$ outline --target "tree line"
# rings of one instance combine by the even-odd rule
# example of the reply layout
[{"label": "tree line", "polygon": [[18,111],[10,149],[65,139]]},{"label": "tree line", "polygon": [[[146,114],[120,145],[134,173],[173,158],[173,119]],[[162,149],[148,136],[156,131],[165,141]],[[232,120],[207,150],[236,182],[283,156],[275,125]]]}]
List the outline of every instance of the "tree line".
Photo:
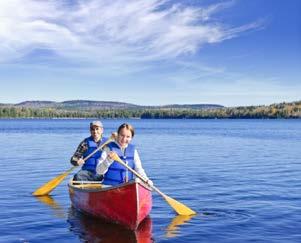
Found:
[{"label": "tree line", "polygon": [[133,118],[150,119],[154,118],[175,119],[202,119],[229,118],[233,119],[240,118],[248,119],[259,118],[273,119],[280,118],[301,118],[301,101],[298,102],[274,104],[269,106],[249,106],[224,108],[206,109],[158,108],[150,109],[103,109],[88,111],[90,110],[67,110],[52,108],[35,108],[7,106],[0,106],[0,118],[97,118]]}]

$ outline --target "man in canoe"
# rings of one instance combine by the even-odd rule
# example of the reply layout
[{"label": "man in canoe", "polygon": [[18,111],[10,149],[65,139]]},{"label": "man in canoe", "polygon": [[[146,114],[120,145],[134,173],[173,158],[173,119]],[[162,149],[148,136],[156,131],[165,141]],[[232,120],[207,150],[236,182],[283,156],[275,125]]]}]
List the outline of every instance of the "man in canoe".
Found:
[{"label": "man in canoe", "polygon": [[100,158],[102,151],[98,151],[93,155],[85,161],[84,159],[90,154],[94,152],[97,148],[107,141],[107,138],[103,138],[103,125],[101,121],[94,121],[90,123],[90,132],[91,136],[86,138],[79,144],[77,149],[71,158],[70,163],[76,166],[82,166],[81,170],[75,174],[73,180],[78,181],[99,181],[103,179],[103,176],[96,173],[96,169],[97,161]]},{"label": "man in canoe", "polygon": [[153,185],[152,181],[148,178],[144,170],[137,150],[133,144],[130,144],[135,132],[133,127],[129,124],[125,123],[118,128],[116,141],[109,143],[104,149],[100,158],[98,164],[96,168],[97,174],[104,177],[102,184],[115,185],[123,183],[133,179],[134,177],[133,173],[128,170],[122,165],[115,161],[113,159],[116,154],[129,166],[145,178],[148,184]]}]

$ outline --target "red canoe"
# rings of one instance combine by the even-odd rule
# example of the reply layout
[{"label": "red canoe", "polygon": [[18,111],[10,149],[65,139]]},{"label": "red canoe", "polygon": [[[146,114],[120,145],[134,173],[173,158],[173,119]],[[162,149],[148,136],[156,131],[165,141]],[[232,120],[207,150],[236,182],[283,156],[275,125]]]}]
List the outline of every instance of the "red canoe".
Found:
[{"label": "red canoe", "polygon": [[70,198],[73,205],[78,210],[96,217],[102,218],[108,221],[120,224],[130,229],[135,230],[143,219],[150,213],[152,206],[152,198],[151,189],[138,180],[134,180],[129,182],[115,186],[106,186],[99,184],[83,184],[77,185],[71,181],[68,185]]}]

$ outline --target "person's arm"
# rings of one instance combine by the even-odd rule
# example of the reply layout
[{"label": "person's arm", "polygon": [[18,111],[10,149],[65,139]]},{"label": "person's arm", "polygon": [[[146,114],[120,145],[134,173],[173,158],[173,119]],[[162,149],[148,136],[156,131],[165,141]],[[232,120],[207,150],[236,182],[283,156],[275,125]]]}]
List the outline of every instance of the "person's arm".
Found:
[{"label": "person's arm", "polygon": [[139,174],[144,178],[146,179],[146,182],[152,186],[153,184],[153,182],[149,179],[144,170],[142,166],[142,164],[140,158],[140,157],[137,150],[135,149],[134,155],[135,171]]},{"label": "person's arm", "polygon": [[104,175],[107,171],[110,166],[113,162],[113,160],[109,158],[108,154],[110,151],[111,150],[107,147],[106,146],[103,150],[102,154],[98,161],[96,169],[97,174],[102,175]]},{"label": "person's arm", "polygon": [[88,147],[86,141],[87,140],[83,140],[78,146],[77,149],[73,155],[70,160],[70,163],[75,166],[78,166],[83,164],[84,162],[83,158],[83,154],[87,151]]}]

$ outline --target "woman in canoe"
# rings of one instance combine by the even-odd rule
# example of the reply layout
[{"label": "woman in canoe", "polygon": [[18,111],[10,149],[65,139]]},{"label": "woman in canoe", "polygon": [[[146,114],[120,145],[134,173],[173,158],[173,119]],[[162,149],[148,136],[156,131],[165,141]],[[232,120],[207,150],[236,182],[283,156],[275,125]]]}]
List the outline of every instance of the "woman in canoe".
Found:
[{"label": "woman in canoe", "polygon": [[137,150],[134,145],[130,143],[135,133],[134,128],[130,124],[124,123],[118,128],[116,141],[109,143],[104,149],[98,163],[96,170],[98,174],[104,176],[103,184],[111,185],[115,185],[123,183],[132,180],[134,177],[133,173],[128,170],[122,165],[112,159],[115,153],[129,166],[137,172],[146,179],[148,184],[153,185],[152,181],[148,178],[144,170]]}]

